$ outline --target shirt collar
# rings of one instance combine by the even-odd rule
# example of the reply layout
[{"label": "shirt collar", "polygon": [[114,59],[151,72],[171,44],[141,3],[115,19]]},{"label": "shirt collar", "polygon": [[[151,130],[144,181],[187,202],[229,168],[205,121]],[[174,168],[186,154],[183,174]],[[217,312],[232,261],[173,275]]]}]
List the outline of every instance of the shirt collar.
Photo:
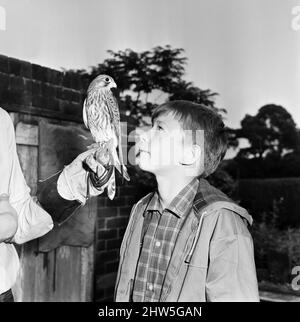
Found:
[{"label": "shirt collar", "polygon": [[[174,198],[166,209],[175,215],[180,218],[184,217],[190,210],[191,208],[198,189],[199,181],[196,177],[191,182],[184,187]],[[151,199],[145,212],[143,213],[154,211],[158,211],[162,214],[163,209],[159,199],[159,195],[157,191],[155,191]]]}]

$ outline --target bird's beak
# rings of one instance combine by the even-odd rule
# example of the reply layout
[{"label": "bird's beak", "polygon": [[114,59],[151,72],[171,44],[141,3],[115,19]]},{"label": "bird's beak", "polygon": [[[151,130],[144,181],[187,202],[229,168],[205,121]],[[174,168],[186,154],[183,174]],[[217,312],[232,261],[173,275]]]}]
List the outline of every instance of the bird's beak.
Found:
[{"label": "bird's beak", "polygon": [[112,82],[110,86],[112,88],[117,88],[117,86],[115,82]]}]

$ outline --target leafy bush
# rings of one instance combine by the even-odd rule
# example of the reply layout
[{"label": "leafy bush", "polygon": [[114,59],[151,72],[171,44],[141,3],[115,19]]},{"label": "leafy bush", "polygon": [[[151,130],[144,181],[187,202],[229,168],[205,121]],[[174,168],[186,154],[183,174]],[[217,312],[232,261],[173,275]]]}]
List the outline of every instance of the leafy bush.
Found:
[{"label": "leafy bush", "polygon": [[226,171],[221,168],[223,167],[219,167],[214,173],[207,178],[208,182],[215,187],[219,189],[224,193],[230,197],[234,199],[235,194],[236,196],[237,183]]},{"label": "leafy bush", "polygon": [[265,212],[261,214],[262,221],[254,223],[250,230],[254,241],[255,260],[258,271],[264,270],[268,274],[263,276],[258,275],[258,279],[265,279],[274,282],[289,282],[291,277],[291,271],[294,266],[300,265],[300,228],[290,228],[280,229],[278,225],[278,219],[280,216],[280,210],[282,202],[282,198],[278,200],[274,199],[272,210],[268,213]]},{"label": "leafy bush", "polygon": [[262,215],[272,213],[272,209],[274,200],[280,201],[278,213],[277,224],[280,228],[292,227],[296,228],[300,226],[300,218],[299,214],[300,204],[300,178],[279,178],[277,179],[251,179],[239,180],[238,183],[237,194],[242,206],[248,210],[255,220],[260,222],[263,220]]}]

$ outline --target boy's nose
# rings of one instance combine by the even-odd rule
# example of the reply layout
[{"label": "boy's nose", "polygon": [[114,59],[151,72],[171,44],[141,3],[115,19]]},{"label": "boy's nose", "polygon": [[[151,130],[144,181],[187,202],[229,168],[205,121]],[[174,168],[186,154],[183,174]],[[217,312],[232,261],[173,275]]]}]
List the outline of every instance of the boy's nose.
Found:
[{"label": "boy's nose", "polygon": [[149,151],[150,149],[150,135],[149,131],[144,131],[146,132],[141,133],[139,137],[139,141],[138,144],[139,148],[145,150],[145,151]]}]

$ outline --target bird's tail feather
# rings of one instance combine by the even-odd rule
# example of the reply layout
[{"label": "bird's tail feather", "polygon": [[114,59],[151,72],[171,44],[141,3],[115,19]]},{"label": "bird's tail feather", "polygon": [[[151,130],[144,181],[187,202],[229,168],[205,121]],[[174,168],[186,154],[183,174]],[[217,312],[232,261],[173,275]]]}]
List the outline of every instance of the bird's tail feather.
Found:
[{"label": "bird's tail feather", "polygon": [[124,178],[128,181],[130,181],[130,178],[126,167],[122,162],[121,160],[123,160],[122,153],[119,148],[119,154],[121,157],[121,159],[119,159],[116,149],[113,145],[109,145],[110,153],[111,153],[112,163],[116,168],[118,171],[122,176],[122,178]]},{"label": "bird's tail feather", "polygon": [[121,138],[121,134],[120,132],[118,146],[118,150],[119,158],[118,158],[121,165],[121,168],[119,172],[121,173],[122,177],[123,178],[124,178],[128,181],[130,181],[130,178],[128,173],[127,170],[126,166],[124,164],[123,154],[122,149]]},{"label": "bird's tail feather", "polygon": [[117,154],[115,150],[114,149],[113,156],[114,165],[118,171],[122,176],[124,178],[128,181],[130,181],[130,178],[125,165],[120,163],[120,161]]}]

